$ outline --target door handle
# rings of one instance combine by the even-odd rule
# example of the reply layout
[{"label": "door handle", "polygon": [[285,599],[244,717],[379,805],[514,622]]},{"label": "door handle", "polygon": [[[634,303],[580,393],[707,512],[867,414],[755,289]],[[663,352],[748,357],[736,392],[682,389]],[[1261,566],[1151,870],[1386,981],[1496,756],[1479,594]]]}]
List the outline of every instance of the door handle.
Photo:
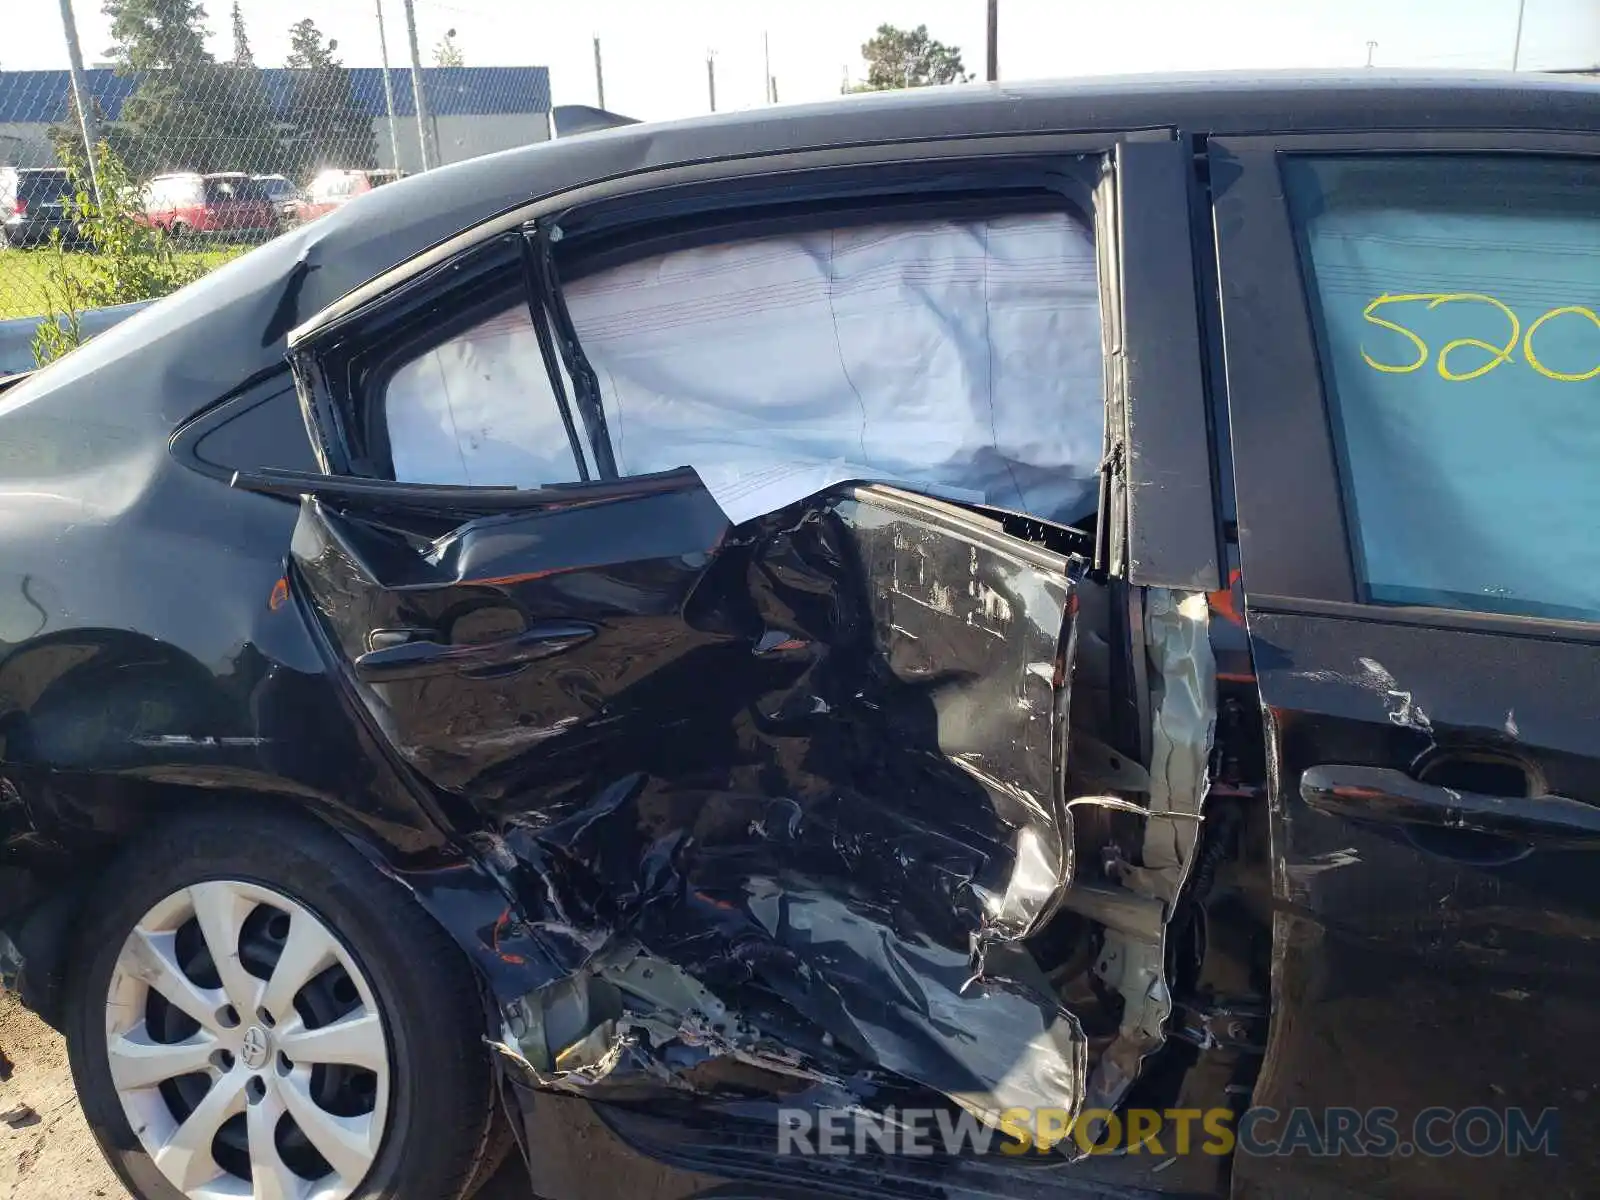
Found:
[{"label": "door handle", "polygon": [[354,659],[356,674],[370,682],[385,682],[451,673],[465,674],[494,673],[522,666],[563,652],[594,638],[598,627],[580,622],[554,621],[537,624],[510,638],[484,643],[441,643],[433,639],[429,630],[375,630],[369,637],[370,650]]},{"label": "door handle", "polygon": [[1300,794],[1307,804],[1318,811],[1365,821],[1475,832],[1541,844],[1580,844],[1600,839],[1600,807],[1560,795],[1511,796],[1491,795],[1420,782],[1395,769],[1351,765],[1326,764],[1307,769],[1301,776]]}]

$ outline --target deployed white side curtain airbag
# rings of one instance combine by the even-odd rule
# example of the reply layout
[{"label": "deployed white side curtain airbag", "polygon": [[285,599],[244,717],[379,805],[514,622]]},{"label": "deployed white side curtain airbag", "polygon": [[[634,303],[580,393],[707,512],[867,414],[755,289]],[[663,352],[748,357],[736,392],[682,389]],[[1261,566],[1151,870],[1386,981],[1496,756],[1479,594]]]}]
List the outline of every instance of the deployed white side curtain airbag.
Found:
[{"label": "deployed white side curtain airbag", "polygon": [[386,390],[385,413],[395,479],[410,483],[527,487],[577,481],[577,470],[526,304],[520,304],[477,325],[398,369]]},{"label": "deployed white side curtain airbag", "polygon": [[[1032,214],[980,220],[883,225],[752,240],[671,252],[574,280],[563,289],[579,342],[598,376],[603,410],[621,474],[634,475],[692,465],[734,522],[770,512],[843,479],[892,480],[1065,522],[1092,512],[1104,431],[1100,311],[1094,243],[1089,231],[1064,214]],[[573,477],[555,465],[569,451],[526,317],[495,325],[498,349],[465,351],[452,343],[403,370],[389,388],[389,423],[397,474],[417,481],[534,484]]]}]

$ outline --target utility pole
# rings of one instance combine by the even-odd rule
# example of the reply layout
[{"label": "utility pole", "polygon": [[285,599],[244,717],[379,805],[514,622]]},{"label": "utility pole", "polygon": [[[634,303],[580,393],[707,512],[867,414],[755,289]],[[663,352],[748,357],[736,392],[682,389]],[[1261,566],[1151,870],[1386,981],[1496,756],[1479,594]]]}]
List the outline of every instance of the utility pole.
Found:
[{"label": "utility pole", "polygon": [[716,85],[714,63],[714,50],[708,50],[706,59],[710,108],[710,112],[716,112]]},{"label": "utility pole", "polygon": [[595,34],[593,41],[594,66],[597,92],[597,108],[605,110],[605,98],[603,78],[601,43],[599,36]]},{"label": "utility pole", "polygon": [[411,75],[419,138],[419,149],[423,172],[437,164],[437,155],[430,154],[431,144],[429,121],[426,103],[414,9],[414,0],[403,0],[408,34],[411,64]]},{"label": "utility pole", "polygon": [[773,78],[771,70],[770,55],[770,43],[769,34],[764,31],[763,36],[764,66],[764,87],[766,103],[775,103]]},{"label": "utility pole", "polygon": [[1379,43],[1370,39],[1366,44],[1367,50],[1366,68],[1372,68],[1374,65],[1373,58],[1374,52]]},{"label": "utility pole", "polygon": [[386,33],[381,0],[375,0],[375,4],[380,46],[384,91],[393,163],[393,168],[398,171],[401,167],[398,133],[398,127],[386,40]]},{"label": "utility pole", "polygon": [[991,82],[998,81],[998,0],[987,0],[987,79]]},{"label": "utility pole", "polygon": [[69,55],[71,86],[74,102],[77,108],[86,161],[97,208],[103,210],[103,203],[98,178],[98,166],[96,160],[97,133],[92,112],[93,98],[88,92],[84,79],[84,68],[71,0],[60,0],[60,7]]},{"label": "utility pole", "polygon": [[1513,53],[1512,70],[1515,71],[1519,69],[1520,54],[1525,6],[1526,0],[1519,0]]}]

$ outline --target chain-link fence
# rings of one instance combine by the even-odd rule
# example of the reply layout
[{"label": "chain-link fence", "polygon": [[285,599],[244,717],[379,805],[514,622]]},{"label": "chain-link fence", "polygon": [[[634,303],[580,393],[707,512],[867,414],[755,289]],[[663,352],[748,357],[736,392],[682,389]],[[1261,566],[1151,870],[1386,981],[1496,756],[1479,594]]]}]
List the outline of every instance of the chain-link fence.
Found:
[{"label": "chain-link fence", "polygon": [[[235,5],[233,55],[224,59],[206,40],[203,9],[191,0],[94,0],[110,18],[116,62],[73,69],[0,71],[0,320],[148,298],[128,293],[127,272],[105,270],[107,254],[153,254],[161,269],[144,271],[146,293],[172,287],[297,224],[317,219],[358,195],[408,173],[549,137],[550,81],[545,66],[422,68],[346,67],[310,18],[293,25],[284,66],[257,65]],[[397,49],[407,46],[403,23],[390,40]],[[450,61],[449,47],[434,48],[435,61]],[[68,31],[60,58],[70,62]],[[79,194],[95,207],[87,214]]]}]

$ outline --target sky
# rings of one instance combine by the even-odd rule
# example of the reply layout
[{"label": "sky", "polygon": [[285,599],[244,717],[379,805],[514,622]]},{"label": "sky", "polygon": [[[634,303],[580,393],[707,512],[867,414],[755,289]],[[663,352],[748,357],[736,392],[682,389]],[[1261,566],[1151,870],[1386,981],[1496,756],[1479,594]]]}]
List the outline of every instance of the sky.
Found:
[{"label": "sky", "polygon": [[[468,65],[548,65],[556,104],[592,104],[597,101],[592,38],[601,38],[607,108],[645,120],[685,116],[708,111],[707,54],[714,55],[718,109],[748,108],[764,102],[764,38],[781,102],[812,100],[838,95],[843,77],[864,75],[859,48],[878,24],[927,25],[932,36],[961,48],[968,69],[981,75],[984,63],[986,0],[454,0],[415,0],[418,37],[425,65],[435,44],[452,28]],[[1148,71],[1361,67],[1370,56],[1377,67],[1455,69],[1511,67],[1519,0],[1000,0],[1000,78],[1015,80]],[[382,3],[391,65],[403,65],[408,55],[403,0],[240,0],[257,63],[282,66],[291,23],[308,14],[339,44],[337,53],[348,66],[373,66],[381,63],[376,5]],[[1600,0],[1525,0],[1520,67],[1530,69],[1600,65]],[[0,69],[62,68],[68,63],[58,5],[47,0],[5,0],[8,12],[0,28]],[[74,0],[86,64],[105,59],[111,40],[99,0]],[[209,43],[220,58],[232,56],[230,0],[208,0]]]}]

